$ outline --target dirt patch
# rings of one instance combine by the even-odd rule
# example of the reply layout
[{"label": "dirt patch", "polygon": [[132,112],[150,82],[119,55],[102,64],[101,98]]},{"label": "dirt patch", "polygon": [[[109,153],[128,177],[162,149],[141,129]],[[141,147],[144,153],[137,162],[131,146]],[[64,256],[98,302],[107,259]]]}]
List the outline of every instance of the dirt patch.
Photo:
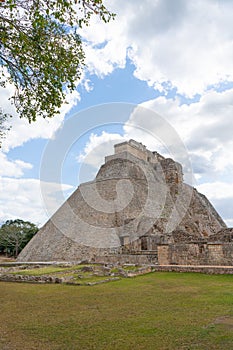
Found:
[{"label": "dirt patch", "polygon": [[8,258],[4,256],[0,256],[0,263],[9,262],[15,262],[16,260],[12,258]]},{"label": "dirt patch", "polygon": [[217,325],[223,325],[227,327],[228,329],[232,329],[233,331],[233,317],[229,316],[222,316],[215,319],[214,324]]}]

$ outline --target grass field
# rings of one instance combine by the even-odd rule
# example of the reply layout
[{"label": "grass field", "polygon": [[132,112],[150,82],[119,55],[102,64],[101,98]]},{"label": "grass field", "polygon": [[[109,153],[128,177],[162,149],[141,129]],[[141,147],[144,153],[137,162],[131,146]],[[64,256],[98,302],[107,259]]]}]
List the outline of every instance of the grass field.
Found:
[{"label": "grass field", "polygon": [[36,350],[117,349],[160,349],[175,349],[179,350],[198,349],[203,350],[220,349],[233,350],[233,276],[227,275],[210,275],[186,273],[151,273],[146,275],[91,287],[60,285],[53,284],[43,285],[0,282],[0,299],[1,303],[0,322],[0,350]]}]

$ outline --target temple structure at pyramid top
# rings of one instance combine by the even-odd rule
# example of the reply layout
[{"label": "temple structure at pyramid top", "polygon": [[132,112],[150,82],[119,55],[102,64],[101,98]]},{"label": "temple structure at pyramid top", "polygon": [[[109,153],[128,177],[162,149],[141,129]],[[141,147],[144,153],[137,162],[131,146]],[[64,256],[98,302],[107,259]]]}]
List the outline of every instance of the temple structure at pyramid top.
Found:
[{"label": "temple structure at pyramid top", "polygon": [[157,152],[152,152],[146,148],[146,146],[132,139],[128,141],[127,141],[114,145],[114,155],[109,156],[105,157],[105,162],[109,161],[110,160],[115,159],[120,157],[125,158],[129,157],[129,155],[131,155],[146,162],[153,164],[158,163],[161,159],[166,159]]},{"label": "temple structure at pyramid top", "polygon": [[155,151],[150,151],[142,144],[134,140],[131,140],[114,145],[115,153],[105,157],[105,162],[101,167],[93,181],[81,184],[77,189],[66,201],[40,230],[19,255],[18,261],[80,261],[122,263],[159,264],[229,265],[233,265],[233,245],[232,240],[233,230],[228,228],[207,198],[192,187],[184,183],[183,179],[182,166],[171,158],[166,158]]}]

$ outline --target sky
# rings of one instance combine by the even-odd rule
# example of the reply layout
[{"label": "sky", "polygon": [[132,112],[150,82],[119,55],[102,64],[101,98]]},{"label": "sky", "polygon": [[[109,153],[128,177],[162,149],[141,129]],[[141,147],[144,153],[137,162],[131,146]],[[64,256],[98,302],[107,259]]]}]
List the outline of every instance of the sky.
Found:
[{"label": "sky", "polygon": [[77,187],[79,183],[92,180],[104,160],[104,156],[113,153],[113,144],[132,138],[142,143],[152,150],[181,162],[184,167],[185,180],[207,196],[229,227],[233,226],[233,78],[233,27],[232,20],[233,2],[229,0],[110,0],[105,2],[108,8],[116,13],[116,19],[107,24],[100,22],[98,18],[92,18],[89,28],[83,28],[80,32],[84,43],[86,58],[86,68],[76,90],[67,96],[68,103],[62,106],[59,114],[51,120],[41,120],[29,125],[26,120],[19,119],[13,107],[8,100],[13,90],[12,85],[0,90],[0,103],[4,111],[12,113],[14,117],[10,120],[12,127],[3,143],[0,153],[0,223],[10,219],[22,218],[42,226],[56,209]]}]

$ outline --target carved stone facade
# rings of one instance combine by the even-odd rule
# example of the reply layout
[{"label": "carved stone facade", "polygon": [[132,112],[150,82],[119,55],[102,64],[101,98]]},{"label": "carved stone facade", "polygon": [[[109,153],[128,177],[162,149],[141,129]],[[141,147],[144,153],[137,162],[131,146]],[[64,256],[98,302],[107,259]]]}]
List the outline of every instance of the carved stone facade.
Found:
[{"label": "carved stone facade", "polygon": [[183,182],[182,166],[170,158],[165,158],[156,152],[149,151],[141,143],[131,140],[115,145],[115,154],[105,157],[105,164],[101,166],[94,181],[82,184],[70,197],[27,245],[18,257],[18,261],[65,261],[84,260],[100,262],[114,262],[145,263],[167,265],[171,264],[206,265],[233,265],[233,256],[232,229],[228,229],[221,218],[207,199],[195,189]]}]

